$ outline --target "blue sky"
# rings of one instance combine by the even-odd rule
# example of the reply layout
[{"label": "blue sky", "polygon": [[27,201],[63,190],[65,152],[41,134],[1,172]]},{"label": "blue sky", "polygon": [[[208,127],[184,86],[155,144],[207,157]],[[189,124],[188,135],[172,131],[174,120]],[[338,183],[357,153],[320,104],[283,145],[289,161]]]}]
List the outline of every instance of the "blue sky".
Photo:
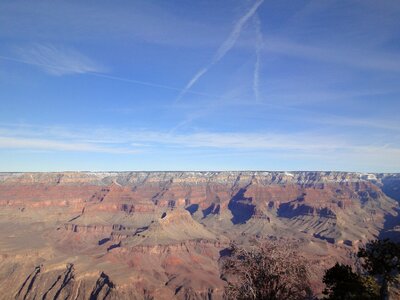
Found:
[{"label": "blue sky", "polygon": [[202,1],[0,1],[0,171],[123,170],[336,170],[370,172],[400,172],[400,1],[280,1],[256,0]]}]

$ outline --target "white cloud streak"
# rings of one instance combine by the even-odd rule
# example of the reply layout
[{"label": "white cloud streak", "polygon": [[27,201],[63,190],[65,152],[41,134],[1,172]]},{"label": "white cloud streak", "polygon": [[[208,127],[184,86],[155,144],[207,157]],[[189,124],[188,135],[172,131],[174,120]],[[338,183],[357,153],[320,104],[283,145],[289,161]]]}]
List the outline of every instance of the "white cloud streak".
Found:
[{"label": "white cloud streak", "polygon": [[209,64],[199,70],[188,83],[181,92],[176,100],[178,103],[188,90],[215,64],[221,60],[232,48],[235,44],[242,30],[244,25],[246,24],[249,19],[251,19],[264,0],[257,0],[253,5],[247,12],[247,13],[240,18],[236,23],[233,29],[228,37],[222,44],[218,49],[214,55],[214,56]]},{"label": "white cloud streak", "polygon": [[[328,140],[324,140],[319,137],[312,137],[313,143],[310,137],[300,135],[296,136],[291,134],[265,134],[243,133],[213,133],[207,132],[187,134],[173,134],[162,132],[143,131],[135,132],[125,132],[113,131],[98,133],[99,137],[92,137],[97,134],[95,130],[91,136],[89,132],[79,133],[67,132],[64,130],[59,133],[43,130],[43,138],[36,136],[31,137],[28,130],[21,137],[21,130],[17,136],[10,132],[11,136],[0,136],[0,148],[21,149],[31,149],[63,151],[92,152],[119,153],[134,153],[134,151],[125,148],[121,148],[121,144],[141,144],[154,146],[161,145],[165,147],[202,148],[231,149],[242,149],[271,150],[275,149],[300,150],[333,149],[345,146],[337,141],[333,143]],[[75,134],[75,138],[70,138]]]},{"label": "white cloud streak", "polygon": [[97,63],[72,48],[59,47],[49,44],[37,44],[26,48],[20,48],[17,50],[20,60],[26,63],[40,67],[49,74],[58,76],[74,74],[83,74],[93,72],[103,72],[104,68]]},{"label": "white cloud streak", "polygon": [[259,86],[260,78],[261,56],[261,52],[263,45],[263,40],[260,21],[257,12],[253,18],[256,36],[256,59],[254,68],[253,81],[253,89],[256,101],[256,102],[260,102],[260,91]]},{"label": "white cloud streak", "polygon": [[373,52],[367,49],[361,49],[352,47],[346,48],[341,48],[334,44],[332,47],[313,45],[307,45],[299,43],[289,39],[269,37],[263,48],[266,52],[282,55],[287,55],[307,59],[313,61],[320,61],[335,64],[339,64],[348,66],[354,68],[378,71],[393,72],[400,72],[400,57],[396,54],[380,52]]},{"label": "white cloud streak", "polygon": [[109,147],[103,146],[98,143],[87,143],[75,141],[71,141],[51,139],[43,139],[27,137],[10,137],[0,136],[0,148],[5,149],[15,149],[36,150],[55,151],[78,152],[110,153],[113,154],[135,154],[139,151],[131,149],[118,147]]},{"label": "white cloud streak", "polygon": [[196,149],[220,149],[236,151],[278,151],[285,153],[289,153],[325,156],[328,158],[337,155],[343,157],[350,156],[369,157],[384,158],[400,166],[400,148],[397,144],[393,144],[355,140],[351,137],[328,135],[324,133],[317,134],[313,132],[293,133],[211,132],[204,132],[180,134],[156,131],[135,130],[117,130],[97,128],[76,128],[52,127],[28,125],[5,125],[0,127],[0,148],[7,149],[41,150],[56,151],[93,152],[116,154],[133,154],[148,151],[152,152],[168,148],[172,151]]},{"label": "white cloud streak", "polygon": [[[29,59],[23,59],[11,57],[0,55],[0,59],[3,60],[25,64],[39,67],[47,71],[51,74],[58,75],[70,74],[74,73],[78,73],[82,74],[84,72],[71,72],[70,65],[68,68],[58,65],[39,62],[35,60]],[[158,88],[182,92],[184,89],[171,86],[158,83],[139,80],[123,77],[110,75],[93,71],[86,70],[84,73],[86,75],[117,81]],[[188,93],[205,97],[212,98],[221,98],[220,96],[202,92],[192,91],[185,91]],[[10,78],[9,74],[7,72],[7,78]]]}]

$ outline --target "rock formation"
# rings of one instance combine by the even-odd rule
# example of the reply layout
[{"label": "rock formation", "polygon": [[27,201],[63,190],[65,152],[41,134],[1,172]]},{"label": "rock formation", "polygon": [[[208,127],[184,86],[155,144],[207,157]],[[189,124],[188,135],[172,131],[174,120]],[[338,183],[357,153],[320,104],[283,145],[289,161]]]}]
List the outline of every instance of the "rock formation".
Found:
[{"label": "rock formation", "polygon": [[219,263],[231,241],[246,245],[261,240],[273,239],[296,244],[304,255],[313,262],[313,285],[316,293],[320,292],[322,285],[320,277],[325,268],[331,267],[336,261],[346,262],[352,260],[359,245],[379,236],[389,236],[399,240],[398,200],[400,201],[400,174],[370,174],[335,172],[88,172],[67,172],[63,173],[0,173],[0,294],[9,299],[171,299],[221,299],[225,282],[220,277]]}]

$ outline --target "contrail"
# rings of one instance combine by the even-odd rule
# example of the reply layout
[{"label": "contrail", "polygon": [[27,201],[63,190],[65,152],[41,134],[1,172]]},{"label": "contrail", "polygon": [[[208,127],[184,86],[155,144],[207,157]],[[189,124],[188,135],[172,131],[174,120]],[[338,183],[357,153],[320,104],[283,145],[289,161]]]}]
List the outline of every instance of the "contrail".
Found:
[{"label": "contrail", "polygon": [[260,102],[259,80],[260,70],[260,64],[261,52],[263,45],[263,39],[260,24],[260,20],[257,13],[254,17],[253,19],[256,33],[256,58],[253,77],[253,89],[256,101],[256,102]]},{"label": "contrail", "polygon": [[[91,71],[87,71],[80,75],[86,75],[98,77],[113,80],[141,85],[146,86],[177,91],[182,92],[184,89],[171,86],[164,85],[152,82],[143,81],[127,78],[109,75],[102,73],[95,72]],[[30,65],[41,67],[51,68],[57,70],[65,70],[65,67],[53,65],[45,63],[41,63],[5,56],[0,55],[0,59]],[[201,92],[191,91],[186,91],[189,93],[207,97],[216,98],[222,98],[219,96]]]},{"label": "contrail", "polygon": [[197,72],[184,88],[177,98],[175,102],[179,102],[183,95],[188,92],[191,87],[215,64],[219,61],[225,56],[227,52],[229,52],[236,42],[241,32],[243,27],[246,23],[256,12],[259,7],[265,0],[257,0],[246,14],[239,19],[235,25],[232,31],[228,37],[217,50],[210,63],[209,63],[204,67]]}]

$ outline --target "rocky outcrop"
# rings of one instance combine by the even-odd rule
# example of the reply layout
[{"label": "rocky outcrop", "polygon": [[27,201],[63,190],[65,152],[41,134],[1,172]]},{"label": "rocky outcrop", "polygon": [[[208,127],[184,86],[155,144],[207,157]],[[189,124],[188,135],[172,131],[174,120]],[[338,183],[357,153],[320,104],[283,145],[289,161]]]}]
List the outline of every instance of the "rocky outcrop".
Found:
[{"label": "rocky outcrop", "polygon": [[216,235],[204,228],[206,227],[193,219],[189,212],[183,209],[176,209],[174,210],[169,210],[163,213],[160,218],[154,221],[147,227],[143,228],[143,230],[137,230],[131,238],[126,240],[123,244],[148,244],[152,245],[157,244],[168,244],[177,242],[202,239],[207,240],[216,240]]},{"label": "rocky outcrop", "polygon": [[97,278],[91,274],[88,276],[78,276],[73,264],[68,263],[64,269],[58,269],[54,270],[41,266],[36,267],[32,273],[25,279],[15,296],[15,299],[40,299],[44,300],[49,299],[83,299],[88,299],[92,300],[101,299],[119,299],[115,291],[115,286],[106,273],[102,272],[100,273]]},{"label": "rocky outcrop", "polygon": [[95,285],[91,293],[89,298],[90,300],[105,299],[110,295],[115,286],[110,280],[109,276],[107,275],[103,272],[101,272],[101,273],[95,284]]}]

